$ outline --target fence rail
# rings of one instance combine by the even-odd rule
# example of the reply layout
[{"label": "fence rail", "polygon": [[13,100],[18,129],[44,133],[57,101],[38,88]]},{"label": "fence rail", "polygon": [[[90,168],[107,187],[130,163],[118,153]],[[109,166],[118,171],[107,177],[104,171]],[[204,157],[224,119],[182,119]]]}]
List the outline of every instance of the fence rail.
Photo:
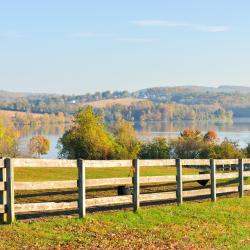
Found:
[{"label": "fence rail", "polygon": [[[132,204],[135,211],[140,207],[141,202],[147,202],[167,200],[177,200],[178,204],[182,203],[184,198],[199,196],[210,196],[212,201],[216,201],[217,194],[233,192],[238,192],[240,197],[244,197],[244,191],[250,190],[250,185],[244,185],[244,178],[250,177],[250,171],[245,171],[244,164],[250,164],[250,159],[222,159],[216,160],[210,159],[196,159],[192,160],[188,159],[150,160],[113,160],[109,161],[105,160],[92,161],[88,160],[58,160],[24,159],[8,159],[0,160],[0,223],[12,223],[15,219],[15,214],[34,212],[39,212],[70,209],[73,210],[78,210],[80,217],[86,217],[86,208],[92,207],[125,204]],[[66,181],[47,181],[25,182],[15,181],[14,174],[14,169],[20,167],[56,167],[61,168],[63,167],[78,168],[78,179]],[[15,204],[14,197],[14,191],[25,190],[52,190],[54,189],[77,189],[78,195],[78,201],[64,202],[49,202],[35,203]],[[133,167],[133,177],[119,178],[85,179],[85,168],[100,168],[102,167]],[[130,185],[134,188],[132,195],[91,198],[86,199],[86,188],[92,187],[115,186]],[[155,176],[140,176],[140,168],[143,166],[175,166],[177,175]],[[140,188],[141,184],[151,184],[154,183],[176,183],[176,191],[159,192],[151,193],[140,193]],[[210,180],[210,187],[196,190],[183,190],[183,183],[191,181],[201,181],[203,180]],[[210,169],[210,173],[190,175],[183,175],[183,166],[208,166]],[[238,177],[238,186],[220,187],[216,185],[218,179],[234,179]],[[228,173],[217,173],[217,166],[223,164],[237,166],[238,172]]]}]

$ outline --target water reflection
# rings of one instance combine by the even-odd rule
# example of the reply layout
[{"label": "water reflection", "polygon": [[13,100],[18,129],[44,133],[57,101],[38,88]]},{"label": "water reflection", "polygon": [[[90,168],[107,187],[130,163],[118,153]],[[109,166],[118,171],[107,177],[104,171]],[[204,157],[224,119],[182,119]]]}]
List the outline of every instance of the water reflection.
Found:
[{"label": "water reflection", "polygon": [[135,127],[137,131],[138,137],[145,140],[151,139],[157,136],[162,136],[168,139],[176,138],[180,133],[184,129],[188,127],[193,128],[199,129],[204,133],[209,130],[213,130],[217,131],[219,136],[221,140],[227,138],[231,140],[237,141],[241,147],[245,147],[250,141],[250,118],[241,118],[243,119],[231,120],[222,122],[200,121],[187,121],[165,122],[151,122],[135,123]]},{"label": "water reflection", "polygon": [[35,126],[26,125],[18,128],[21,134],[21,136],[28,136],[33,134],[48,135],[54,135],[63,134],[65,130],[68,125],[62,124],[53,124],[51,125],[33,125]]},{"label": "water reflection", "polygon": [[[134,124],[137,134],[140,139],[147,140],[151,139],[157,136],[162,136],[168,139],[175,138],[179,135],[180,131],[188,127],[196,128],[204,132],[212,129],[217,131],[221,140],[227,138],[238,142],[241,147],[245,147],[250,141],[250,118],[246,119],[239,119],[232,121],[219,122],[201,121],[194,121],[196,122],[189,121],[167,122],[137,122]],[[61,124],[56,125],[36,126],[26,126],[20,129],[21,134],[22,138],[20,142],[20,147],[23,152],[27,151],[27,144],[29,140],[32,136],[38,135],[42,135],[49,139],[51,147],[48,155],[43,156],[43,158],[57,158],[58,154],[57,144],[58,140],[69,127],[69,125]]]}]

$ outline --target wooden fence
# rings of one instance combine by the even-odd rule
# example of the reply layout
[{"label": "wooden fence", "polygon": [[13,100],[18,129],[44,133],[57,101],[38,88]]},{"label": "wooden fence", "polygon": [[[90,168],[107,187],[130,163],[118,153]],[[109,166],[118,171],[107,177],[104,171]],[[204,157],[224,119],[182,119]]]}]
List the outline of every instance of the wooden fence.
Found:
[{"label": "wooden fence", "polygon": [[[234,159],[218,160],[210,159],[199,160],[195,159],[191,160],[178,159],[160,160],[111,160],[107,161],[85,160],[56,160],[34,159],[11,159],[8,158],[0,160],[0,219],[1,223],[12,223],[15,219],[15,214],[34,212],[41,212],[57,210],[74,209],[78,210],[80,218],[86,217],[86,208],[92,207],[123,204],[133,204],[134,211],[138,210],[142,202],[149,202],[176,199],[177,203],[181,204],[186,197],[204,196],[210,196],[212,201],[216,201],[217,194],[232,192],[238,192],[240,197],[244,197],[244,191],[250,190],[250,185],[244,185],[244,177],[250,177],[250,171],[245,171],[244,164],[250,164],[250,159]],[[16,182],[14,176],[14,169],[20,167],[63,167],[78,168],[78,180],[61,181],[23,182]],[[67,189],[75,187],[78,191],[78,201],[66,202],[49,202],[37,203],[15,204],[15,195],[14,191],[21,190],[40,190]],[[85,168],[116,167],[130,167],[133,166],[133,177],[121,178],[85,179]],[[86,199],[86,188],[90,187],[111,186],[117,186],[120,185],[133,185],[133,195],[128,195],[105,197]],[[140,176],[140,166],[175,166],[177,175],[155,176],[148,176],[144,177]],[[140,194],[140,185],[149,183],[176,183],[176,191],[146,193]],[[207,188],[195,190],[183,190],[183,183],[189,181],[198,181],[201,180],[210,180],[211,185]],[[211,169],[209,174],[183,175],[183,166],[207,166]],[[217,187],[216,182],[217,179],[229,179],[232,178],[239,178],[238,186],[221,187]],[[216,172],[216,166],[223,165],[232,165],[237,165],[238,172],[232,172],[226,173]]]}]

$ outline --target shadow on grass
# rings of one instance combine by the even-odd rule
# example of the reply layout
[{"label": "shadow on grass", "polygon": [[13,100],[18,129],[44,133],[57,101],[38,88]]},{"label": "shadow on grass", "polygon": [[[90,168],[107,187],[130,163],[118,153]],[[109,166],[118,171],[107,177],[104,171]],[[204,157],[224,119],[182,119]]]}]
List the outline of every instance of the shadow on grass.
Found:
[{"label": "shadow on grass", "polygon": [[[77,189],[72,189],[70,190],[54,190],[32,191],[28,193],[29,191],[22,192],[18,191],[15,197],[18,204],[19,203],[29,203],[29,198],[44,197],[40,200],[31,200],[31,202],[47,202],[51,201],[60,202],[69,202],[77,200]],[[19,220],[23,220],[38,219],[45,220],[46,217],[48,221],[49,220],[54,217],[67,216],[77,216],[78,212],[77,210],[66,210],[62,211],[36,212],[24,214],[19,214],[15,216]],[[165,193],[176,191],[176,183],[160,183],[158,184],[142,184],[140,192],[143,194],[158,193],[167,192]],[[104,187],[100,188],[87,188],[87,198],[104,197],[116,195],[116,187]],[[87,209],[87,213],[92,213],[116,211],[120,210],[127,211],[131,211],[133,207],[131,203],[127,205],[122,205],[104,206],[89,208]],[[147,207],[163,205],[172,205],[176,204],[176,199],[171,199],[167,200],[148,202],[142,202],[140,207]],[[191,181],[189,182],[185,182],[183,188],[184,191],[197,190],[207,189],[210,188],[210,185],[202,186],[198,185],[196,181]],[[211,200],[210,195],[204,195],[200,196],[184,198],[184,202],[198,202],[207,201]],[[220,187],[234,185],[234,186],[240,182],[238,178],[233,179],[225,180],[221,180],[217,183],[217,187]],[[239,194],[235,192],[228,193],[223,193],[217,194],[217,198],[226,197],[235,197]],[[245,193],[250,195],[250,190]]]},{"label": "shadow on grass", "polygon": [[[56,217],[66,216],[67,217],[77,217],[78,215],[78,210],[65,210],[63,211],[39,212],[36,212],[24,214],[20,214],[16,215],[16,219],[19,220],[50,220]],[[104,206],[88,208],[87,210],[87,214],[90,213],[101,213],[119,211],[130,211],[134,210],[132,204],[126,204],[126,205]],[[167,200],[150,202],[142,202],[139,207],[153,207],[163,205],[176,205],[176,199],[171,199]],[[209,201],[211,200],[210,195],[204,195],[202,196],[198,196],[186,198],[183,199],[184,202],[200,202]],[[229,193],[217,194],[218,199],[219,198],[231,197],[235,197],[239,194],[235,192],[231,192]],[[249,190],[246,194],[248,195],[250,194]]]}]

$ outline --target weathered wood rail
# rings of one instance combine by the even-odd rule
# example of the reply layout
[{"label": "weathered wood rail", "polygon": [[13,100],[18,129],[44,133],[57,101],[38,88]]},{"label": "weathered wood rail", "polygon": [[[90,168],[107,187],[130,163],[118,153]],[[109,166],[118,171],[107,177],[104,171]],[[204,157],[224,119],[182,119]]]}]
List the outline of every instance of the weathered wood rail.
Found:
[{"label": "weathered wood rail", "polygon": [[[183,202],[183,198],[199,196],[210,196],[212,201],[216,201],[217,194],[232,192],[238,192],[240,197],[244,197],[244,191],[250,190],[250,185],[244,185],[244,177],[250,177],[250,171],[246,171],[244,166],[250,163],[250,159],[236,159],[216,160],[210,159],[199,160],[195,159],[191,160],[182,159],[156,160],[111,160],[107,161],[85,160],[55,160],[33,159],[0,159],[0,223],[12,223],[15,219],[15,214],[33,212],[41,212],[57,210],[73,209],[78,210],[80,218],[86,217],[86,208],[91,207],[124,204],[133,204],[134,211],[138,210],[142,202],[160,201],[169,199],[176,200],[179,205]],[[60,181],[22,182],[16,182],[14,176],[14,169],[19,167],[59,167],[67,167],[78,168],[78,180]],[[47,202],[37,203],[15,204],[15,191],[22,190],[41,190],[64,189],[70,189],[78,189],[78,201],[64,202]],[[133,167],[133,177],[121,178],[90,179],[86,179],[85,174],[86,168],[99,168],[102,167]],[[133,194],[129,195],[105,197],[86,199],[86,188],[90,187],[113,186],[120,185],[133,185]],[[144,177],[140,176],[140,166],[175,166],[177,175],[157,176],[148,176]],[[155,193],[140,193],[140,185],[150,183],[176,183],[176,191],[161,192]],[[209,174],[195,175],[183,175],[183,166],[206,166],[211,169]],[[200,180],[210,180],[210,187],[197,190],[183,190],[183,183],[189,181],[198,181]],[[239,178],[238,186],[217,187],[216,183],[217,179],[230,179],[233,178]],[[238,172],[228,173],[217,173],[215,167],[223,164],[228,165],[232,164],[237,166]]]}]

